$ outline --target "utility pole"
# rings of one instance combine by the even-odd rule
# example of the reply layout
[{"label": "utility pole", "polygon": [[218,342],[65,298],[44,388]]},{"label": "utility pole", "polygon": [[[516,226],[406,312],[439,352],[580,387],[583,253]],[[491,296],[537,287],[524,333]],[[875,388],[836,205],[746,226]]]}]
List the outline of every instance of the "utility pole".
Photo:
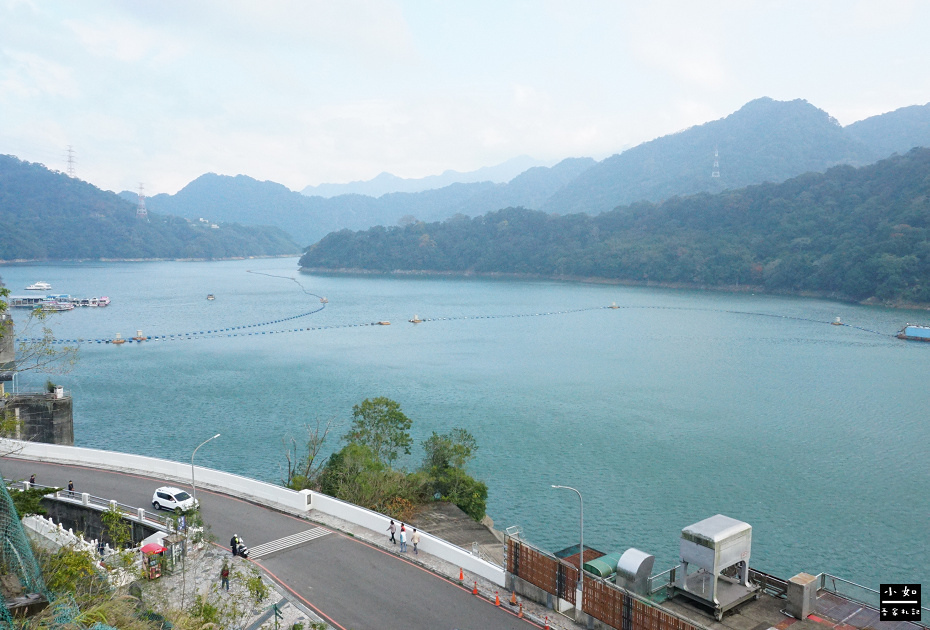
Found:
[{"label": "utility pole", "polygon": [[719,166],[719,162],[718,157],[719,155],[717,147],[715,146],[713,167],[712,174],[712,178],[720,178]]}]

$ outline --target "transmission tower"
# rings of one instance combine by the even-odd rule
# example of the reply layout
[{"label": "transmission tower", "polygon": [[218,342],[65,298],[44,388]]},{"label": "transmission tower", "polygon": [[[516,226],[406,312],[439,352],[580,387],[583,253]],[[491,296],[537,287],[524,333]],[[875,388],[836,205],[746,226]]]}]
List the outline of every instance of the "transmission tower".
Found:
[{"label": "transmission tower", "polygon": [[69,177],[74,177],[74,153],[73,149],[71,145],[69,145],[67,151],[67,173]]},{"label": "transmission tower", "polygon": [[138,200],[139,198],[136,214],[137,218],[141,220],[148,220],[147,214],[147,210],[145,205],[144,186],[140,181],[139,186]]},{"label": "transmission tower", "polygon": [[719,165],[719,161],[718,159],[719,155],[717,147],[715,146],[713,167],[712,174],[712,178],[720,178]]}]

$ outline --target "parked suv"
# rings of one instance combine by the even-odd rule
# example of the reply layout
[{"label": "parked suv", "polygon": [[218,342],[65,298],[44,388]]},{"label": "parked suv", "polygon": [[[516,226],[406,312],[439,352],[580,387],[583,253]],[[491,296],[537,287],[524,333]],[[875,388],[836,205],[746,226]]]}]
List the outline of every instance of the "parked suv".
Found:
[{"label": "parked suv", "polygon": [[196,507],[196,503],[189,493],[176,487],[160,487],[153,493],[152,504],[157,511],[161,509],[186,511]]}]

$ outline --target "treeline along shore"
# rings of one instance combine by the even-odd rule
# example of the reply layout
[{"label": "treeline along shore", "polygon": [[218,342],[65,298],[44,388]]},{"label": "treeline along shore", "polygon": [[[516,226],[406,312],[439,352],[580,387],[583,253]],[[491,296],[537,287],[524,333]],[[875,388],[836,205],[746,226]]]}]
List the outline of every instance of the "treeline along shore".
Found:
[{"label": "treeline along shore", "polygon": [[522,208],[508,208],[473,218],[458,216],[439,222],[331,233],[307,249],[299,261],[302,269],[315,271],[419,273],[547,278],[724,290],[745,290],[820,297],[904,307],[927,307],[930,296],[930,149],[918,148],[865,167],[838,166],[821,174],[809,173],[779,184],[762,184],[736,190],[674,198],[657,204],[642,201],[593,216],[585,214],[556,215]]}]

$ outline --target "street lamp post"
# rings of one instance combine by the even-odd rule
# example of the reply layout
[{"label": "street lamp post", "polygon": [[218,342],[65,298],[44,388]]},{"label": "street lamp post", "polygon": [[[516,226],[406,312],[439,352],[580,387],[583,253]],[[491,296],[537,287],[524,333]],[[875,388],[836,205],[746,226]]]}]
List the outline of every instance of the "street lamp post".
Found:
[{"label": "street lamp post", "polygon": [[583,499],[580,491],[572,487],[560,485],[552,485],[552,488],[559,488],[572,490],[578,495],[580,503],[580,542],[579,565],[579,578],[577,586],[576,608],[580,610],[582,606],[583,574],[584,555],[583,532]]},{"label": "street lamp post", "polygon": [[195,448],[192,454],[191,461],[191,471],[192,483],[193,495],[195,507],[199,504],[197,504],[196,490],[195,477],[194,458],[199,448],[203,446],[210,441],[219,437],[222,434],[218,433],[212,437],[207,439]]}]

